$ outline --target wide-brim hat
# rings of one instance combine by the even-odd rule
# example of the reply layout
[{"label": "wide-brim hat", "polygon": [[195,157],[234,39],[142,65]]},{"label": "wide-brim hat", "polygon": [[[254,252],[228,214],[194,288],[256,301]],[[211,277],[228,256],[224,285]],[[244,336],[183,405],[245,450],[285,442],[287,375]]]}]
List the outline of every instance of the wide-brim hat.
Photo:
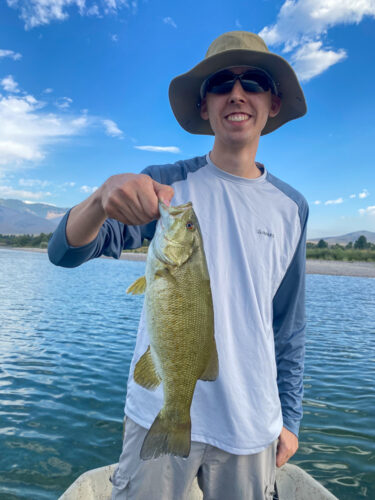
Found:
[{"label": "wide-brim hat", "polygon": [[212,42],[203,60],[188,72],[174,78],[170,84],[169,91],[170,104],[177,120],[184,129],[193,134],[215,135],[208,120],[202,119],[200,115],[200,89],[203,82],[207,77],[224,68],[232,66],[253,66],[263,69],[270,75],[277,85],[278,94],[281,98],[281,108],[277,116],[269,118],[261,134],[265,135],[280,127],[285,123],[303,116],[307,110],[305,98],[297,77],[293,69],[285,59],[278,55],[270,52],[263,39],[256,34],[244,31],[231,31],[220,36]]}]

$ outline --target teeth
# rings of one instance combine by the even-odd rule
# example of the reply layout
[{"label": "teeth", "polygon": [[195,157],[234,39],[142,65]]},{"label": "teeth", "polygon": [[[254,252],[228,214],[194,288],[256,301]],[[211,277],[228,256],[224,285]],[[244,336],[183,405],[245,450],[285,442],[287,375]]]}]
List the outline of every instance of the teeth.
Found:
[{"label": "teeth", "polygon": [[228,116],[228,120],[233,121],[238,121],[236,122],[247,120],[249,118],[248,115],[242,114],[236,114],[234,115],[230,115]]}]

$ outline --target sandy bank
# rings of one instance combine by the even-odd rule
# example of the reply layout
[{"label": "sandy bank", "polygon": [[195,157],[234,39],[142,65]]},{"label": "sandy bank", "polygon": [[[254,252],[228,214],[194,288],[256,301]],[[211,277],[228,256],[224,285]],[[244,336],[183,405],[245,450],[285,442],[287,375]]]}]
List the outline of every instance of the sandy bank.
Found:
[{"label": "sandy bank", "polygon": [[[371,278],[375,278],[375,263],[369,262],[362,262],[332,261],[308,259],[306,262],[306,270],[307,274],[335,275],[342,276],[364,277]],[[127,253],[122,253],[120,260],[141,261],[146,261],[146,254],[138,253]],[[4,247],[0,246],[0,249],[24,251],[27,252],[33,252],[46,253],[47,249],[33,248]]]},{"label": "sandy bank", "polygon": [[306,262],[306,270],[307,274],[339,275],[344,276],[364,277],[375,278],[375,263],[371,262],[364,262],[358,261],[354,262],[340,261],[334,261],[320,260],[308,259]]}]

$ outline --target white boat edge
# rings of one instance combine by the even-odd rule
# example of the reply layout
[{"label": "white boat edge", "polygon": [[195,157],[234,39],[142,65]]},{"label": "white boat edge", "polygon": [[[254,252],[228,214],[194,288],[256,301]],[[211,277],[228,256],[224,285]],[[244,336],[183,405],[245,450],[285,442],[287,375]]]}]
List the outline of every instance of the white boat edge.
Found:
[{"label": "white boat edge", "polygon": [[[287,464],[277,470],[276,475],[279,500],[339,500],[318,482],[302,469],[295,465]],[[112,484],[109,480],[118,464],[114,464],[87,471],[78,477],[58,500],[110,500],[111,496]],[[202,500],[203,496],[196,479],[190,493],[189,500]]]}]

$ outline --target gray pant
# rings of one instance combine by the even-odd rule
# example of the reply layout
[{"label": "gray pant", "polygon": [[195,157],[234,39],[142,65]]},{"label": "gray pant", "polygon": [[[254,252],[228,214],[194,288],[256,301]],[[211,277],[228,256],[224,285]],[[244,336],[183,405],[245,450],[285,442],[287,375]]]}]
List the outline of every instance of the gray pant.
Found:
[{"label": "gray pant", "polygon": [[276,454],[277,440],[262,452],[252,455],[233,455],[208,444],[197,442],[192,442],[190,456],[186,459],[167,455],[146,461],[142,461],[138,455],[147,431],[127,417],[124,444],[118,467],[115,472],[112,479],[113,487],[112,500],[188,500],[193,481],[197,476],[199,485],[203,493],[204,500],[272,500],[273,496],[276,470]]}]

